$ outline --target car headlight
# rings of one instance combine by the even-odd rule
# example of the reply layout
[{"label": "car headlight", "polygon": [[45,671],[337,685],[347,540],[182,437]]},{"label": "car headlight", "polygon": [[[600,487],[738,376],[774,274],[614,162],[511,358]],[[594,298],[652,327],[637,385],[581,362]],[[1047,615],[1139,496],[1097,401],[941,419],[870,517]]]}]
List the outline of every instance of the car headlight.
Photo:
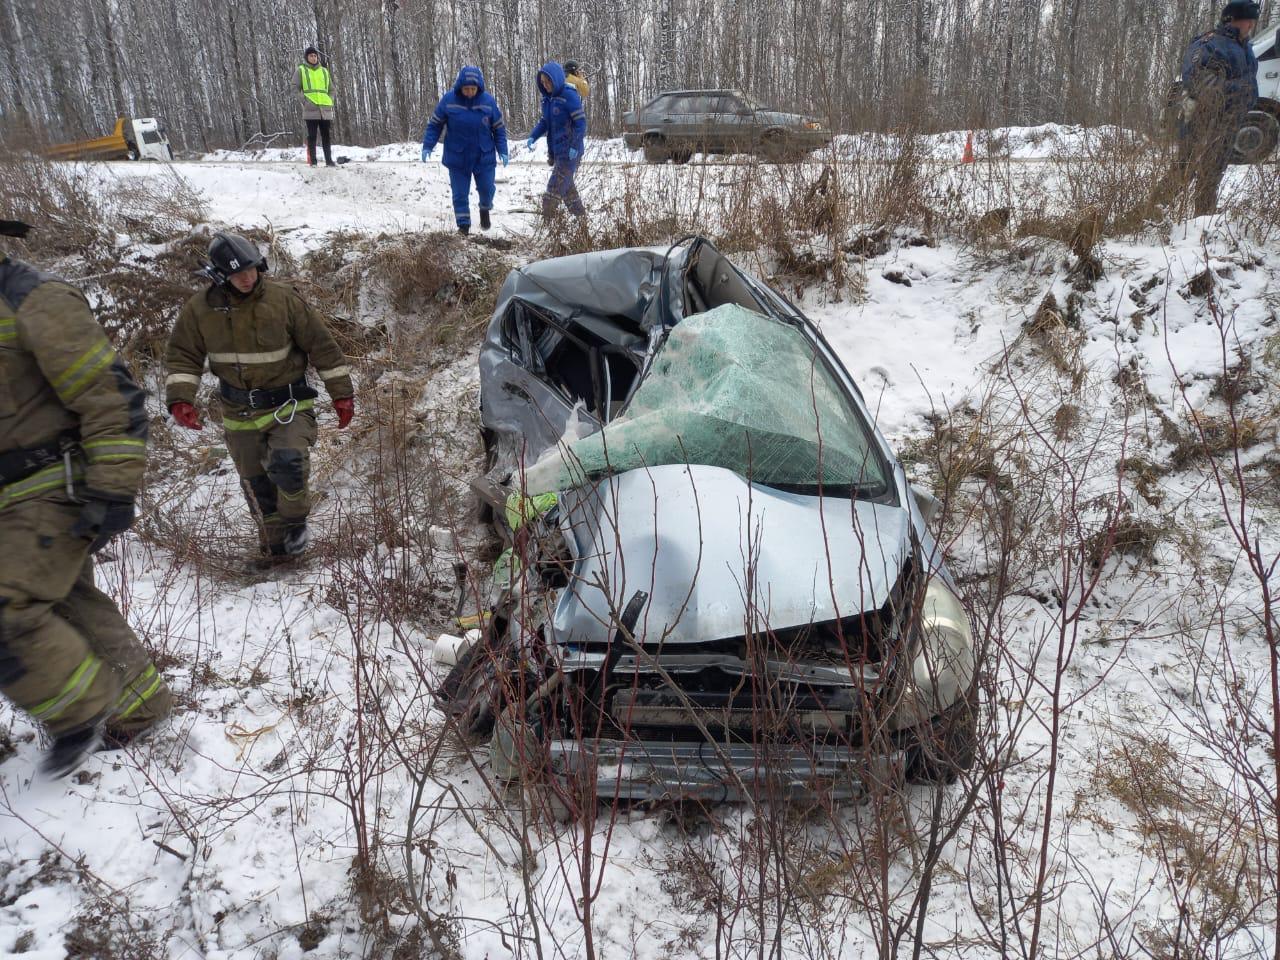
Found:
[{"label": "car headlight", "polygon": [[927,586],[921,608],[921,642],[913,663],[913,682],[935,711],[945,709],[961,697],[971,685],[974,677],[974,653],[972,632],[966,611],[958,598],[941,577],[933,576]]}]

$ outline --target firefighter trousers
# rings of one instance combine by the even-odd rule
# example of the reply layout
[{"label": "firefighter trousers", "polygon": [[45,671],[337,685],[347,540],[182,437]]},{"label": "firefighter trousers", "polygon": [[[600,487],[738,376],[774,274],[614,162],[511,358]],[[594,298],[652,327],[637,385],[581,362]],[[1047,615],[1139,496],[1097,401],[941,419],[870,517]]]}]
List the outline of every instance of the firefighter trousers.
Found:
[{"label": "firefighter trousers", "polygon": [[317,423],[308,399],[294,409],[292,401],[275,412],[225,415],[223,422],[227,447],[241,480],[251,507],[259,514],[265,548],[280,546],[288,526],[306,521],[311,505],[309,486],[309,451],[317,436]]},{"label": "firefighter trousers", "polygon": [[96,587],[88,540],[70,534],[81,507],[66,500],[37,499],[15,504],[0,512],[0,659],[0,692],[43,724],[54,737],[105,719],[107,731],[132,736],[163,718],[171,709],[171,694],[147,652],[110,597]]}]

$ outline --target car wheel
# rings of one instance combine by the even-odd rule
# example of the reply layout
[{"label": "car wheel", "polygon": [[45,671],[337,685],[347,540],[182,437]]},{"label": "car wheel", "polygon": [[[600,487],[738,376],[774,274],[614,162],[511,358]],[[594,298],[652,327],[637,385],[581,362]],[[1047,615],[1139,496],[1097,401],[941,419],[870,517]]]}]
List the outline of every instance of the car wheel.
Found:
[{"label": "car wheel", "polygon": [[671,151],[671,158],[673,163],[678,164],[687,164],[691,159],[693,154],[692,151],[683,150],[681,151]]},{"label": "car wheel", "polygon": [[1275,117],[1264,111],[1256,110],[1249,113],[1235,138],[1232,162],[1238,164],[1252,164],[1262,162],[1274,151],[1280,138],[1280,125]]},{"label": "car wheel", "polygon": [[659,137],[648,137],[643,143],[643,153],[646,161],[652,163],[662,163],[669,159],[671,155],[665,144],[664,140]]},{"label": "car wheel", "polygon": [[783,132],[779,130],[769,130],[761,137],[761,154],[767,161],[777,163],[786,162],[788,152],[786,138]]},{"label": "car wheel", "polygon": [[953,784],[961,773],[973,767],[977,751],[977,719],[978,715],[976,691],[972,691],[928,723],[924,724],[912,733],[906,752],[905,776],[908,783],[923,784]]},{"label": "car wheel", "polygon": [[446,712],[453,717],[460,735],[469,740],[481,740],[495,729],[495,710],[501,706],[501,687],[491,649],[484,643],[476,643],[453,667],[440,687],[439,700]]}]

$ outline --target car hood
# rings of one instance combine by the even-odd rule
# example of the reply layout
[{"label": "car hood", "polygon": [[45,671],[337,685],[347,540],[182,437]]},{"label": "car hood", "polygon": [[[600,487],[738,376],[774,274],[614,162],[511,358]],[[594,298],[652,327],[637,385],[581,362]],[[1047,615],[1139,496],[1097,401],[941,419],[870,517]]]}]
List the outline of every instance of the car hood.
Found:
[{"label": "car hood", "polygon": [[564,496],[561,522],[575,556],[574,577],[560,594],[553,620],[558,642],[568,645],[606,642],[614,631],[612,611],[621,611],[638,590],[650,595],[634,631],[643,643],[687,644],[737,637],[750,630],[783,629],[883,608],[909,555],[909,512],[900,506],[800,495],[752,485],[733,471],[701,465],[670,465],[625,472]]}]

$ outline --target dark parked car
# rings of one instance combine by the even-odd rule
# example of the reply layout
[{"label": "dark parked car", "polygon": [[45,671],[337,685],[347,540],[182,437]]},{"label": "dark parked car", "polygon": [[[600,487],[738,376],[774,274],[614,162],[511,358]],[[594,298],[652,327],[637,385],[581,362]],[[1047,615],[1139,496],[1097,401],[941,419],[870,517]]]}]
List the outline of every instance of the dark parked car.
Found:
[{"label": "dark parked car", "polygon": [[687,162],[694,152],[722,154],[747,153],[759,155],[771,160],[785,160],[802,157],[809,152],[830,143],[831,136],[815,118],[771,110],[741,92],[733,90],[686,90],[661,93],[637,111],[626,112],[623,117],[624,141],[632,148],[643,148],[645,159],[651,162]]},{"label": "dark parked car", "polygon": [[707,241],[693,238],[667,250],[625,249],[558,258],[519,268],[507,276],[481,355],[481,412],[489,470],[473,482],[507,548],[496,565],[483,642],[466,654],[443,685],[443,701],[466,734],[490,738],[490,771],[501,780],[537,776],[565,791],[631,799],[860,796],[871,775],[947,783],[974,762],[976,655],[969,622],[926,520],[938,501],[911,485],[851,378],[817,329],[786,300],[739,270]]}]

